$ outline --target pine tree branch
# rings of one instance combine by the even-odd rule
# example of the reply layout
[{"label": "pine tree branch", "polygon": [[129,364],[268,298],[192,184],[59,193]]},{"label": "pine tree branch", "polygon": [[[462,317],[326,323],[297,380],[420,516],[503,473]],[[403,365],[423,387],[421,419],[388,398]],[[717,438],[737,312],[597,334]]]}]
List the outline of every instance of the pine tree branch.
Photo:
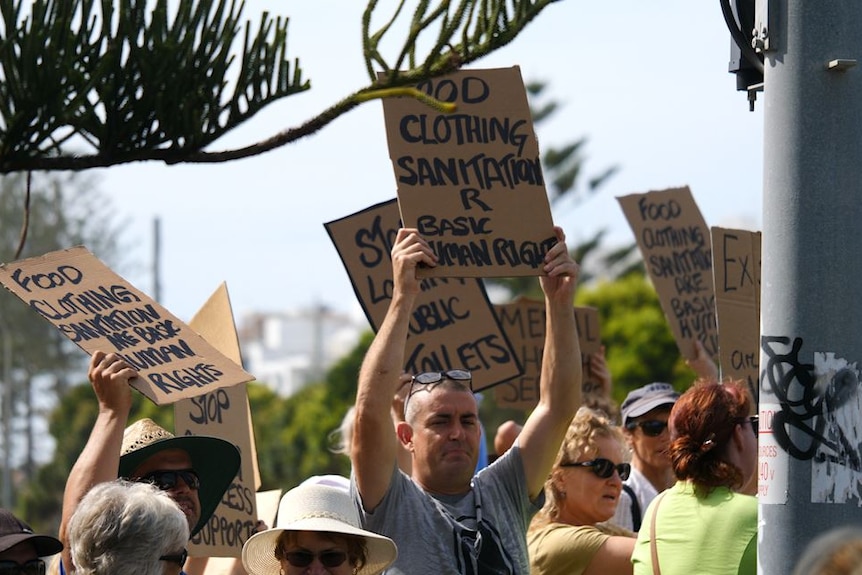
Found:
[{"label": "pine tree branch", "polygon": [[[29,13],[22,13],[21,0],[0,0],[0,173],[31,170],[81,170],[139,161],[162,161],[169,164],[226,162],[261,154],[315,133],[363,102],[395,92],[430,99],[417,92],[396,90],[455,70],[511,42],[552,0],[461,0],[457,2],[420,0],[410,18],[403,44],[392,63],[380,52],[381,40],[395,32],[407,0],[402,0],[384,26],[373,33],[369,31],[378,0],[369,0],[362,21],[364,58],[372,82],[300,125],[248,146],[224,151],[206,151],[213,142],[277,100],[310,89],[297,62],[286,58],[287,20],[263,14],[256,32],[247,21],[239,63],[230,48],[240,31],[243,0],[202,0],[180,3],[171,19],[167,0],[159,0],[148,14],[146,0],[121,0],[115,3],[92,0],[34,0]],[[436,36],[423,62],[416,64],[416,45],[436,29]],[[72,153],[72,145],[87,145],[92,153]],[[236,63],[239,71],[233,80],[228,75]],[[405,60],[411,67],[402,71]]]}]

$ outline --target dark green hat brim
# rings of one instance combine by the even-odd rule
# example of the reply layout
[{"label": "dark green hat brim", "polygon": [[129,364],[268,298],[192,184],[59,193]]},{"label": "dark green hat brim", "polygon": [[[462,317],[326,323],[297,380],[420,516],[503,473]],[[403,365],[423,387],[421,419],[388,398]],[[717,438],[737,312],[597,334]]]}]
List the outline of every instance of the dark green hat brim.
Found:
[{"label": "dark green hat brim", "polygon": [[154,442],[120,457],[118,477],[128,478],[145,460],[161,451],[172,449],[179,449],[188,453],[192,461],[193,468],[200,478],[201,484],[198,494],[201,508],[200,519],[191,532],[190,536],[197,534],[212,516],[237,474],[240,466],[240,451],[236,446],[225,440],[217,437],[189,435],[162,439]]}]

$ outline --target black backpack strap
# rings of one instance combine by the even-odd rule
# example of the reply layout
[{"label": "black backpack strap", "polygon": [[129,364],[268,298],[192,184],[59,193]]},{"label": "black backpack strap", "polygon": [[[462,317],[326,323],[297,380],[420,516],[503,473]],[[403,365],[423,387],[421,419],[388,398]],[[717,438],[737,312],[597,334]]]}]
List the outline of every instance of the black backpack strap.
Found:
[{"label": "black backpack strap", "polygon": [[638,532],[641,526],[642,516],[639,502],[632,488],[628,484],[623,484],[622,488],[629,496],[631,500],[631,510],[633,525],[633,531]]}]

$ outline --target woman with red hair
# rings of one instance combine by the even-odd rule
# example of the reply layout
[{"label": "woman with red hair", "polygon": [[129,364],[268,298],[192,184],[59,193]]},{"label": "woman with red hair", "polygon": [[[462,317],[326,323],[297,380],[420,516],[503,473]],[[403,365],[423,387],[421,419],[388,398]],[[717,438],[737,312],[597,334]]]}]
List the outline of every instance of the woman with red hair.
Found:
[{"label": "woman with red hair", "polygon": [[752,400],[745,384],[740,381],[699,380],[681,396],[672,409],[669,421],[671,435],[670,456],[677,482],[651,503],[646,512],[632,558],[635,575],[672,575],[708,572],[712,575],[756,574],[757,499],[742,491],[756,471],[758,422],[756,415],[752,415]]}]

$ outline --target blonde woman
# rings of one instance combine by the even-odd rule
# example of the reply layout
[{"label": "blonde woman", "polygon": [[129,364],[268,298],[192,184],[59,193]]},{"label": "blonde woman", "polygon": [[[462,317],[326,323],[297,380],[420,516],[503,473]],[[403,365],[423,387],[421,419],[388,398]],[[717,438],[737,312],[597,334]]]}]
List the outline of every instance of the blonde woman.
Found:
[{"label": "blonde woman", "polygon": [[531,573],[535,575],[622,574],[629,575],[633,572],[630,558],[635,542],[634,533],[607,523],[615,513],[622,487],[631,470],[622,433],[604,414],[583,406],[572,420],[545,487],[546,502],[543,508],[533,519],[528,534]]}]

